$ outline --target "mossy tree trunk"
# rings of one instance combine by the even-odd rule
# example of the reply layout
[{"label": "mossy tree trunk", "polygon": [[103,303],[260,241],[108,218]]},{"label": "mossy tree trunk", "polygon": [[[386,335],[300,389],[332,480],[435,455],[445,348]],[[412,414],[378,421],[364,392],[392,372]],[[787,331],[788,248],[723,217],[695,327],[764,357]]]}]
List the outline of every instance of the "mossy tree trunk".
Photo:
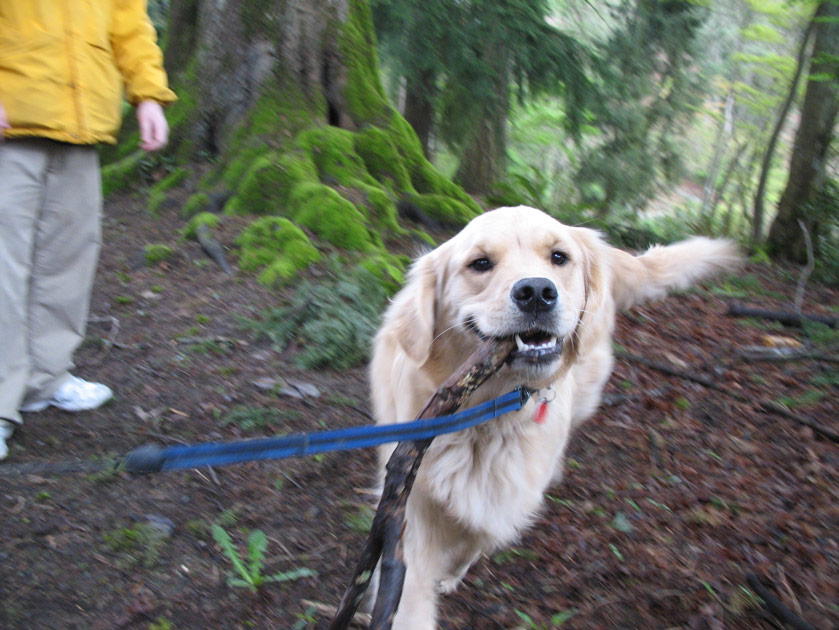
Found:
[{"label": "mossy tree trunk", "polygon": [[241,239],[243,255],[239,265],[262,269],[265,282],[288,279],[300,269],[334,248],[352,252],[389,279],[398,281],[400,264],[386,252],[387,241],[415,227],[403,223],[397,209],[407,206],[440,223],[458,226],[482,210],[460,187],[440,175],[427,160],[412,128],[387,102],[380,81],[372,21],[367,0],[227,0],[223,2],[172,1],[166,41],[167,69],[180,100],[170,113],[176,155],[185,160],[211,156],[215,167],[205,178],[190,211],[202,210],[200,199],[225,199],[224,212],[261,216]]}]

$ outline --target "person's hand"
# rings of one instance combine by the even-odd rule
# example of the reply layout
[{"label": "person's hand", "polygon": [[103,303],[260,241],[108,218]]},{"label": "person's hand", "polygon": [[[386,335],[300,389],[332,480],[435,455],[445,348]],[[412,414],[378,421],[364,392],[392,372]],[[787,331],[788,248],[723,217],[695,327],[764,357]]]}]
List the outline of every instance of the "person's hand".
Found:
[{"label": "person's hand", "polygon": [[7,114],[1,102],[0,104],[0,142],[2,142],[4,137],[3,130],[10,128],[8,121]]},{"label": "person's hand", "polygon": [[139,124],[140,138],[140,147],[146,151],[151,152],[165,147],[168,141],[169,127],[161,105],[154,101],[142,101],[137,105],[136,110],[137,119]]}]

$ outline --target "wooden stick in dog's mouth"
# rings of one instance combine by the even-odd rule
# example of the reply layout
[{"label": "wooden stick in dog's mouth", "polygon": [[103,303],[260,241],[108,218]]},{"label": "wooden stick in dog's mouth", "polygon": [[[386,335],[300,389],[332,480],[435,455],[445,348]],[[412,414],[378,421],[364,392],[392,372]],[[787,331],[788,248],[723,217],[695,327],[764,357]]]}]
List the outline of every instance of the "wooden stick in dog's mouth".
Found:
[{"label": "wooden stick in dog's mouth", "polygon": [[[379,505],[352,580],[330,625],[328,630],[342,630],[348,627],[370,582],[374,568],[381,557],[381,577],[371,628],[389,629],[401,596],[405,572],[401,542],[407,500],[422,459],[432,439],[413,442],[400,442],[386,465],[387,472]],[[441,385],[416,418],[438,417],[456,412],[484,382],[493,375],[516,353],[517,344],[513,337],[502,339],[488,339]]]}]

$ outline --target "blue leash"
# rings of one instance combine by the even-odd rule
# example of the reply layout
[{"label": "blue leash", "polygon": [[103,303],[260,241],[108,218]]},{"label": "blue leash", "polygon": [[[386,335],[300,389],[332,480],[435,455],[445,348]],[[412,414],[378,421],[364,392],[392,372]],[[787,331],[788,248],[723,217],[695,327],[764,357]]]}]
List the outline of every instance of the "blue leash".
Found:
[{"label": "blue leash", "polygon": [[260,460],[300,457],[326,452],[370,447],[391,442],[429,439],[442,434],[455,432],[478,425],[504,414],[521,409],[529,399],[531,390],[519,387],[506,394],[477,406],[445,416],[387,425],[371,425],[288,436],[226,443],[209,443],[196,445],[163,447],[152,445],[138,447],[129,453],[121,464],[121,468],[132,473],[148,473],[169,470],[223,465]]}]

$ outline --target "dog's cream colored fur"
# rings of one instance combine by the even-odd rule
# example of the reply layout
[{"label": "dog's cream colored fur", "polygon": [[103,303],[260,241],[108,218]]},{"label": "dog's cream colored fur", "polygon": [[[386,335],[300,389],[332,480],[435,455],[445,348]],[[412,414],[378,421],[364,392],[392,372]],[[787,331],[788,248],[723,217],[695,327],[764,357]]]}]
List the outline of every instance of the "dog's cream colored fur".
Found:
[{"label": "dog's cream colored fur", "polygon": [[[402,291],[393,299],[377,336],[371,368],[372,399],[378,423],[411,421],[444,380],[475,350],[481,337],[506,337],[537,328],[555,334],[562,345],[561,353],[541,361],[514,360],[503,368],[473,395],[470,406],[503,394],[518,385],[556,389],[544,423],[533,422],[537,404],[533,399],[521,410],[472,429],[436,438],[426,454],[408,502],[404,537],[407,571],[402,598],[394,625],[394,630],[430,630],[436,627],[437,592],[452,590],[480,554],[514,541],[538,514],[546,488],[561,477],[563,455],[571,430],[594,412],[612,367],[612,336],[616,311],[658,297],[716,272],[731,269],[739,261],[735,246],[727,241],[695,238],[665,247],[655,246],[639,258],[609,246],[593,230],[565,226],[539,210],[523,206],[493,210],[476,218],[452,239],[417,260]],[[513,285],[524,278],[548,278],[556,287],[556,305],[549,313],[525,314],[510,296]],[[393,447],[380,452],[380,476]]]}]

